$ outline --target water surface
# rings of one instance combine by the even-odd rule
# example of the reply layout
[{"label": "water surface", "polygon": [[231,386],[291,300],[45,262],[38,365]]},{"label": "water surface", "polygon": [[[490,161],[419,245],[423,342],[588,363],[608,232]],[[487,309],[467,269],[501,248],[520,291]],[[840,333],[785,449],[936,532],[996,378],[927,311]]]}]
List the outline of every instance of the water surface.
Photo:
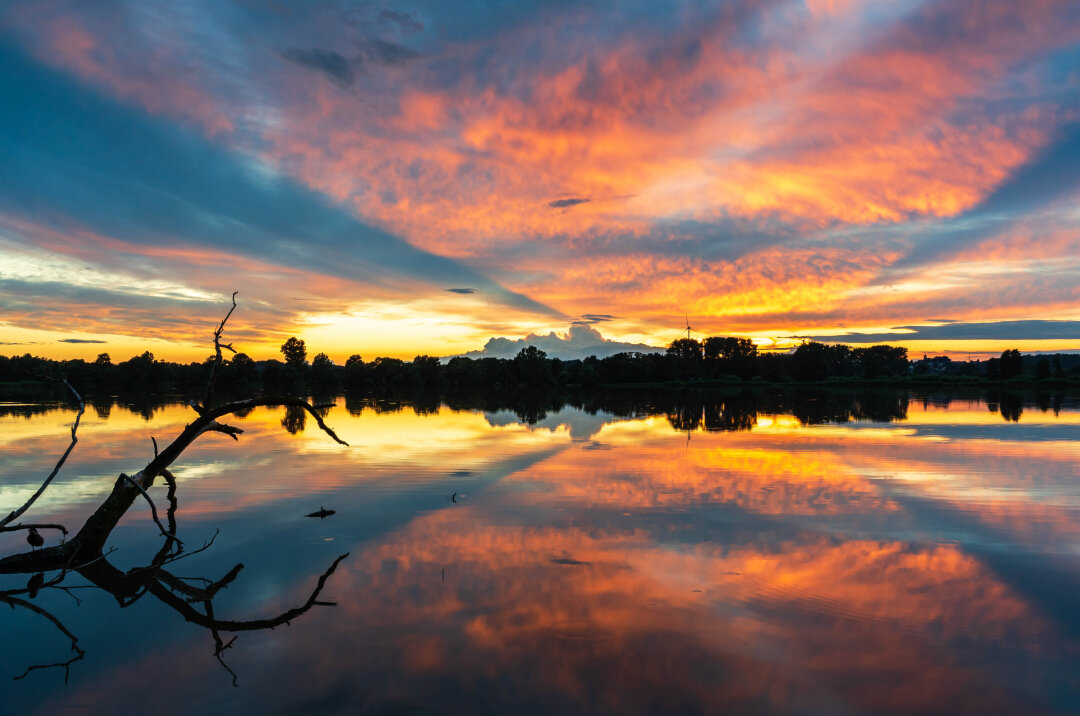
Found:
[{"label": "water surface", "polygon": [[[178,534],[191,552],[218,533],[211,547],[167,567],[196,586],[244,567],[212,600],[215,618],[233,620],[269,619],[304,604],[334,559],[348,553],[325,583],[316,605],[277,627],[221,635],[223,642],[152,592],[121,601],[103,589],[43,589],[32,602],[76,636],[85,656],[68,668],[25,670],[71,659],[70,640],[44,615],[26,608],[0,609],[0,677],[10,712],[112,713],[137,704],[153,713],[230,712],[293,713],[1080,713],[1080,405],[1067,397],[855,395],[816,392],[698,396],[621,395],[584,407],[459,410],[429,402],[420,408],[340,397],[325,419],[351,447],[339,447],[299,412],[267,408],[233,421],[246,430],[238,444],[221,434],[205,435],[176,462]],[[108,493],[119,472],[135,473],[153,454],[152,435],[163,445],[194,417],[182,404],[142,405],[138,411],[106,402],[86,410],[78,446],[56,482],[25,518],[78,528]],[[74,410],[68,405],[0,405],[0,509],[10,510],[30,496],[66,445]],[[139,502],[110,537],[108,562],[122,572],[148,564],[164,540]],[[26,550],[23,533],[0,535],[0,556]],[[29,574],[0,575],[0,590],[24,589]],[[326,520],[304,517],[321,506],[337,512]],[[80,574],[69,574],[60,586],[88,585]],[[150,490],[160,508],[167,504],[163,485]]]}]

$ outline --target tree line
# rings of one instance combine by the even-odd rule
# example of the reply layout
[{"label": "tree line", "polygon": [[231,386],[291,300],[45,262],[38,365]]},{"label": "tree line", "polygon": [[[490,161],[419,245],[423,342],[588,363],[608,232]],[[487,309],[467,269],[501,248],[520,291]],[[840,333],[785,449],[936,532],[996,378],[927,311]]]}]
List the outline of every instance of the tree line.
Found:
[{"label": "tree line", "polygon": [[[323,351],[310,360],[305,340],[292,336],[280,346],[281,360],[256,361],[244,353],[235,354],[219,366],[218,385],[235,390],[309,388],[330,390],[347,387],[382,389],[409,388],[459,390],[475,389],[490,390],[522,385],[531,386],[718,382],[811,383],[834,381],[869,381],[924,380],[936,378],[982,381],[1034,381],[1063,382],[1080,380],[1080,355],[1024,356],[1014,348],[986,361],[953,361],[943,356],[910,361],[905,347],[885,345],[861,347],[806,341],[787,353],[761,352],[750,339],[734,337],[682,338],[673,341],[663,353],[622,353],[603,358],[591,357],[574,360],[555,359],[534,346],[526,346],[513,359],[417,356],[412,361],[380,356],[368,362],[356,353],[339,366]],[[153,388],[183,392],[204,385],[217,358],[185,364],[160,361],[149,351],[116,364],[106,352],[91,361],[77,360],[57,361],[27,355],[0,358],[0,383],[16,384],[38,374],[67,378],[91,391]]]}]

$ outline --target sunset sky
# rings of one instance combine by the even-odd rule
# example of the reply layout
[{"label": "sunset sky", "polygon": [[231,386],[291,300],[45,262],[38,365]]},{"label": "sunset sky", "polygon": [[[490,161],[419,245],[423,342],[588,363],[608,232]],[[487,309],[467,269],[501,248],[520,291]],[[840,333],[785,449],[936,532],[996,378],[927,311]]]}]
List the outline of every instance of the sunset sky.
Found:
[{"label": "sunset sky", "polygon": [[482,349],[489,338],[555,334],[548,342],[590,354],[603,341],[662,347],[678,336],[686,314],[697,335],[748,335],[764,348],[792,346],[804,338],[853,343],[890,342],[921,353],[1080,349],[1080,3],[1075,0],[733,0],[726,2],[459,2],[7,0],[0,13],[0,353],[91,358],[106,350],[118,361],[148,349],[161,359],[201,360],[234,289],[240,304],[226,337],[255,358],[271,358],[290,334],[334,358],[457,354]]}]

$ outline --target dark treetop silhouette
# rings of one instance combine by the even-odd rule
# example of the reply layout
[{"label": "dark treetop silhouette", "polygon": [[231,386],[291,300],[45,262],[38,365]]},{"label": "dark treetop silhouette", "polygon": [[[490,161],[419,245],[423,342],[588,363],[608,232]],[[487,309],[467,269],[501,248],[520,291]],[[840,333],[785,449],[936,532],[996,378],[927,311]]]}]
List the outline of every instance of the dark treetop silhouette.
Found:
[{"label": "dark treetop silhouette", "polygon": [[[257,406],[281,406],[310,413],[319,427],[339,444],[346,445],[323,420],[316,408],[302,399],[286,397],[259,397],[214,404],[214,376],[222,361],[222,348],[234,350],[220,342],[222,332],[236,305],[234,292],[232,307],[213,335],[216,355],[201,402],[189,403],[197,417],[170,443],[160,450],[154,440],[154,457],[134,475],[119,474],[110,494],[72,538],[57,544],[16,554],[0,559],[0,574],[31,574],[27,587],[0,591],[0,600],[11,607],[27,609],[52,623],[70,641],[72,657],[62,662],[29,666],[16,680],[38,669],[63,668],[66,684],[71,665],[86,655],[74,635],[57,617],[30,601],[43,589],[54,588],[73,594],[64,581],[74,572],[113,596],[121,607],[127,607],[149,593],[190,622],[209,630],[214,642],[214,656],[231,675],[235,686],[238,679],[224,661],[224,652],[234,643],[236,635],[227,641],[221,635],[272,628],[289,623],[316,605],[331,606],[335,603],[318,600],[327,580],[348,553],[338,556],[319,579],[309,598],[302,604],[270,618],[242,620],[220,619],[214,614],[213,598],[237,578],[244,565],[239,562],[220,579],[177,577],[165,567],[211,547],[213,538],[195,550],[187,551],[177,532],[177,483],[168,469],[196,439],[209,432],[223,433],[237,441],[242,429],[218,421],[228,415],[241,414]],[[140,496],[149,503],[152,517],[165,541],[147,565],[123,571],[111,565],[103,548],[112,530]],[[36,501],[51,484],[78,441],[77,432],[85,407],[82,397],[66,380],[62,380],[80,407],[71,430],[71,442],[38,490],[21,506],[0,520],[0,531],[28,530],[28,534],[40,536],[38,530],[52,529],[68,535],[65,525],[42,523],[15,523]],[[163,524],[147,491],[159,475],[168,484],[168,506]],[[56,571],[56,575],[46,580],[45,574]]]}]

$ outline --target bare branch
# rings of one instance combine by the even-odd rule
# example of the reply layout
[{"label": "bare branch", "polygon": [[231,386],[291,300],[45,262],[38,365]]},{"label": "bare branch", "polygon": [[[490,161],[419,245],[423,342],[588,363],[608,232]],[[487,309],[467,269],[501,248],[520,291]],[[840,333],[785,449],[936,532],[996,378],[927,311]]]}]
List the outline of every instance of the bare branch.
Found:
[{"label": "bare branch", "polygon": [[232,293],[232,306],[217,328],[213,335],[216,356],[215,361],[212,365],[206,388],[204,392],[203,405],[208,407],[212,397],[213,387],[216,371],[222,362],[222,349],[223,347],[234,353],[236,353],[231,344],[225,345],[221,344],[220,339],[227,321],[231,316],[237,306],[236,301],[237,290]]},{"label": "bare branch", "polygon": [[6,517],[0,520],[0,527],[7,525],[17,519],[30,508],[48,487],[59,472],[78,441],[77,432],[81,419],[85,411],[85,404],[81,396],[67,380],[54,378],[47,376],[33,375],[37,378],[63,384],[68,388],[79,404],[79,410],[71,430],[71,441],[53,469],[35,493],[19,508],[13,511]]},{"label": "bare branch", "polygon": [[68,532],[64,525],[49,523],[19,523],[19,524],[7,526],[0,526],[0,532],[4,532],[33,529],[55,529],[61,531],[66,536]]},{"label": "bare branch", "polygon": [[71,664],[82,659],[85,655],[85,651],[78,646],[78,638],[67,629],[56,617],[46,610],[28,601],[0,592],[0,600],[6,603],[13,608],[17,606],[27,609],[42,616],[52,622],[56,628],[71,641],[71,650],[77,655],[65,662],[60,662],[52,664],[37,665],[28,667],[24,673],[14,678],[14,680],[21,680],[35,670],[62,667],[65,672],[65,683],[67,685]]},{"label": "bare branch", "polygon": [[214,431],[215,432],[220,432],[231,437],[236,441],[238,441],[238,435],[244,432],[242,429],[215,421],[213,421],[204,428],[204,432]]},{"label": "bare branch", "polygon": [[163,525],[158,517],[156,507],[153,501],[145,489],[141,486],[131,477],[122,472],[120,477],[125,479],[133,485],[139,491],[149,504],[151,511],[153,520],[158,527],[162,534],[170,540],[174,540],[182,545],[182,541],[173,533],[169,532]]},{"label": "bare branch", "polygon": [[308,599],[303,605],[291,609],[273,618],[238,621],[216,619],[200,613],[184,600],[169,590],[165,585],[158,583],[151,585],[150,592],[180,613],[189,621],[205,628],[212,628],[224,632],[252,631],[275,627],[288,623],[308,611],[314,606],[323,605],[318,598],[328,579],[335,571],[341,561],[348,557],[348,552],[337,557],[330,566],[319,578],[316,587]]}]

